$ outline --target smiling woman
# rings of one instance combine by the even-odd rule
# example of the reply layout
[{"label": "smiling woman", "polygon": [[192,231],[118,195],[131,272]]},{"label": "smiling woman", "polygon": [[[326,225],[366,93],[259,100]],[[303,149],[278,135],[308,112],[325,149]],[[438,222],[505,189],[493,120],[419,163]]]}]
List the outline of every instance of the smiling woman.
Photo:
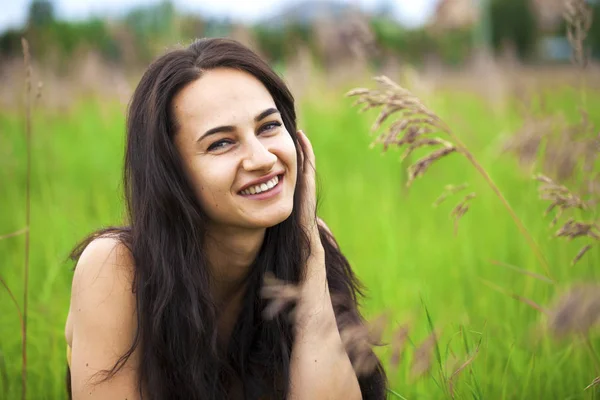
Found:
[{"label": "smiling woman", "polygon": [[[239,43],[224,39],[202,39],[183,49],[171,51],[154,62],[143,76],[133,96],[128,113],[124,182],[128,216],[126,226],[98,231],[76,247],[72,256],[76,263],[66,333],[69,366],[68,392],[75,399],[129,398],[134,399],[385,399],[386,376],[379,362],[365,374],[357,375],[351,365],[356,356],[345,351],[339,331],[346,325],[363,323],[357,305],[359,283],[329,230],[316,217],[314,153],[307,137],[296,129],[295,101],[286,86],[265,62]],[[266,274],[299,285],[294,312],[288,309],[271,319],[262,318],[267,301],[260,296]]]}]

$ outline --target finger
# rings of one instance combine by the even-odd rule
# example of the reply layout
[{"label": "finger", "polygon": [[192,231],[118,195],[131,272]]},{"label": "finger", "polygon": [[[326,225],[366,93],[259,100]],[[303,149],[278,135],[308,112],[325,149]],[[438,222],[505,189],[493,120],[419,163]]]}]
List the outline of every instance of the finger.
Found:
[{"label": "finger", "polygon": [[315,167],[315,158],[314,151],[312,145],[310,141],[303,131],[299,131],[299,136],[300,140],[304,153],[304,168],[312,167],[314,171]]},{"label": "finger", "polygon": [[306,172],[307,168],[307,163],[308,153],[306,141],[306,136],[302,130],[298,130],[298,139],[300,146],[301,159],[301,163],[302,173]]},{"label": "finger", "polygon": [[299,162],[298,164],[301,170],[300,172],[304,171],[305,152],[301,134],[302,132],[303,131],[299,130],[297,132],[297,140],[299,147],[299,152],[298,150],[299,156]]}]

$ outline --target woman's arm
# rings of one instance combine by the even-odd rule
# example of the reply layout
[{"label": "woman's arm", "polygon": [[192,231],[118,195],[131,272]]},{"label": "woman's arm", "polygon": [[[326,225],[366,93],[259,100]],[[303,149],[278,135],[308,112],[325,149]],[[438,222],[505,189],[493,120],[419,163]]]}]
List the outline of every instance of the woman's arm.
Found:
[{"label": "woman's arm", "polygon": [[72,328],[71,382],[73,399],[138,399],[137,378],[138,350],[135,351],[122,368],[113,377],[106,381],[102,381],[102,370],[111,370],[120,357],[128,351],[133,341],[136,328],[135,297],[132,291],[133,263],[129,251],[118,240],[107,238],[99,238],[90,243],[79,259],[74,273],[71,296],[70,321]]},{"label": "woman's arm", "polygon": [[308,230],[311,241],[310,257],[307,262],[304,280],[301,285],[301,295],[294,314],[295,322],[295,338],[291,356],[290,399],[296,400],[303,399],[319,400],[324,399],[336,399],[350,400],[362,398],[359,383],[348,356],[343,346],[337,326],[326,277],[325,258],[324,250],[320,241],[317,222],[314,211],[315,202],[314,183],[314,154],[307,138],[300,132],[300,140],[305,153],[304,167],[302,173],[306,183],[308,199],[304,217],[305,229]]},{"label": "woman's arm", "polygon": [[301,299],[296,308],[295,316],[295,341],[292,349],[291,366],[291,382],[290,399],[341,399],[346,400],[361,399],[361,393],[357,378],[343,345],[337,326],[334,312],[325,275],[316,271],[321,270],[325,271],[324,264],[324,252],[315,250],[308,261],[307,268],[315,272],[306,277],[302,287]]}]

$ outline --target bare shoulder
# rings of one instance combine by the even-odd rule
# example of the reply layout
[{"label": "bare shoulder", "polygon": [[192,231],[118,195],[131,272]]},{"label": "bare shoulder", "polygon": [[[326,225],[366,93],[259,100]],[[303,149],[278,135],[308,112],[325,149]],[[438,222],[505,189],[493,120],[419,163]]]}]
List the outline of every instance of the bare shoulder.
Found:
[{"label": "bare shoulder", "polygon": [[[92,306],[94,302],[100,303],[105,301],[108,296],[116,300],[124,300],[127,305],[129,297],[133,295],[132,287],[134,271],[134,266],[131,254],[126,246],[116,238],[102,237],[94,240],[86,247],[78,261],[76,266],[72,284],[72,303],[81,302],[85,305]],[[72,313],[78,311],[71,309]]]},{"label": "bare shoulder", "polygon": [[133,275],[133,260],[130,251],[121,241],[116,238],[110,237],[101,237],[92,241],[85,249],[82,253],[79,259],[75,270],[74,281],[78,282],[82,278],[89,278],[89,275],[94,274],[106,275],[107,274],[115,274],[122,278],[131,278]]},{"label": "bare shoulder", "polygon": [[132,287],[134,272],[134,266],[131,254],[125,245],[115,238],[102,237],[94,240],[86,247],[77,263],[73,277],[71,297],[71,313],[75,315],[90,311],[96,311],[116,306],[115,312],[132,311],[126,309],[132,305],[133,293]]},{"label": "bare shoulder", "polygon": [[109,382],[98,385],[89,385],[96,373],[103,370],[111,370],[116,363],[129,349],[133,343],[137,328],[136,303],[133,287],[134,268],[133,259],[127,247],[115,238],[101,237],[91,242],[82,253],[76,266],[72,286],[70,310],[67,325],[67,339],[72,348],[71,373],[74,399],[76,394],[92,394],[92,398],[111,398],[115,395],[127,394],[135,395],[135,376],[137,352],[132,355],[122,371]]}]

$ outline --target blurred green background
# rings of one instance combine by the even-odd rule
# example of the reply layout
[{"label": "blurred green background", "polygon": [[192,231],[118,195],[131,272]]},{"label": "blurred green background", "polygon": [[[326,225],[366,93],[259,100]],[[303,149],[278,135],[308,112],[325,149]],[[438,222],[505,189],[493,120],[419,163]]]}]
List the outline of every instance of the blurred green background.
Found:
[{"label": "blurred green background", "polygon": [[[551,228],[552,215],[543,216],[549,202],[540,199],[532,173],[544,173],[586,201],[600,198],[600,166],[586,157],[600,152],[600,77],[600,2],[587,2],[589,16],[596,16],[582,45],[589,62],[584,69],[571,63],[572,52],[563,16],[566,0],[446,0],[422,2],[419,14],[403,15],[404,1],[354,2],[273,1],[257,6],[252,17],[194,9],[192,2],[165,2],[117,6],[110,16],[96,11],[77,17],[66,17],[69,1],[14,1],[24,18],[0,29],[0,149],[0,237],[25,228],[27,152],[25,106],[26,97],[21,37],[29,39],[32,55],[31,227],[28,320],[27,399],[66,399],[64,380],[66,371],[64,325],[69,303],[72,266],[65,258],[80,238],[103,226],[119,224],[123,218],[121,175],[126,105],[141,74],[150,61],[169,48],[204,36],[228,36],[243,42],[265,57],[289,84],[297,100],[300,128],[307,133],[315,148],[320,184],[320,216],[327,222],[368,291],[362,307],[369,319],[387,311],[386,346],[376,349],[387,367],[391,386],[390,398],[419,399],[457,398],[496,399],[599,399],[599,385],[584,390],[600,373],[599,298],[592,299],[584,311],[573,307],[572,315],[586,311],[592,318],[591,329],[559,338],[547,327],[548,317],[557,312],[556,299],[585,282],[600,298],[600,246],[592,237],[556,238],[555,233],[569,218],[598,223],[598,203],[590,202],[587,210],[570,210]],[[345,93],[354,87],[378,87],[371,77],[383,74],[409,89],[446,122],[489,173],[542,250],[556,284],[498,264],[503,263],[536,274],[547,275],[497,196],[466,159],[456,153],[434,163],[428,172],[407,189],[406,168],[429,152],[422,150],[401,163],[402,150],[393,148],[383,154],[368,132],[378,112],[359,113]],[[9,289],[0,286],[0,398],[21,399],[21,328],[11,292],[22,311],[25,250],[25,234],[0,239],[0,277]],[[408,323],[408,341],[398,364],[391,361],[397,329]],[[457,228],[449,212],[471,191],[477,194]],[[448,184],[470,186],[437,207],[431,206]],[[435,327],[438,347],[421,346]],[[593,247],[573,266],[572,258],[588,243]],[[415,374],[419,361],[426,373]]]}]

